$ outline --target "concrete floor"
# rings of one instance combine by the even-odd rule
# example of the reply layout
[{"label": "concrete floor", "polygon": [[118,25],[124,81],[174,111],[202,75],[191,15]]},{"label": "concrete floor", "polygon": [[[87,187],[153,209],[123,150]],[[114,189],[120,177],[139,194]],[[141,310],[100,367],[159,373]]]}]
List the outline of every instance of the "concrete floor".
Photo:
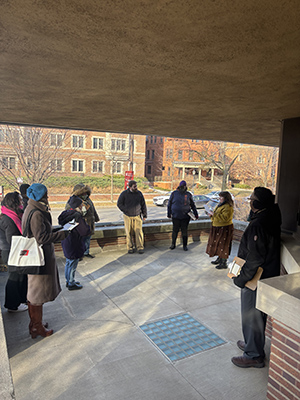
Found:
[{"label": "concrete floor", "polygon": [[[173,252],[168,249],[168,243],[152,246],[147,246],[143,255],[135,254],[129,255],[124,248],[98,253],[94,260],[86,259],[79,264],[76,278],[85,286],[81,291],[68,291],[64,285],[64,258],[57,257],[63,291],[55,301],[44,306],[44,319],[55,332],[51,337],[31,339],[28,332],[28,312],[11,314],[2,309],[15,392],[17,400],[69,400],[74,399],[123,400],[262,400],[266,398],[268,365],[262,369],[241,369],[234,366],[229,359],[233,356],[242,354],[235,344],[241,336],[239,289],[234,286],[224,270],[215,270],[205,252],[206,243],[190,243],[188,252],[183,252],[180,244]],[[151,343],[138,327],[144,323],[185,312],[189,314],[225,340],[225,344],[172,363]],[[0,300],[3,305],[4,290],[7,274],[0,272]],[[237,246],[235,242],[231,258],[236,254]]]}]

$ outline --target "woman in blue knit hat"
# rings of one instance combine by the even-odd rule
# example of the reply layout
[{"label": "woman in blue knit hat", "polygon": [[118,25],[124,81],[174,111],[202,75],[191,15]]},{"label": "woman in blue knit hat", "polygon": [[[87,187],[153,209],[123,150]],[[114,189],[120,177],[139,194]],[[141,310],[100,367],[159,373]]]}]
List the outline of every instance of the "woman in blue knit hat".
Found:
[{"label": "woman in blue knit hat", "polygon": [[45,261],[45,265],[42,269],[43,271],[41,275],[28,275],[28,290],[27,294],[28,304],[28,309],[30,318],[29,331],[33,339],[39,335],[43,337],[52,335],[53,331],[47,329],[48,324],[42,324],[43,304],[55,300],[61,290],[58,273],[54,249],[54,243],[60,241],[64,240],[68,233],[64,231],[58,232],[52,232],[52,219],[49,210],[48,195],[46,186],[39,183],[34,183],[27,189],[28,203],[22,221],[22,227],[24,231],[28,217],[32,210],[35,210],[31,217],[28,235],[30,237],[34,237],[39,245],[42,245]]}]

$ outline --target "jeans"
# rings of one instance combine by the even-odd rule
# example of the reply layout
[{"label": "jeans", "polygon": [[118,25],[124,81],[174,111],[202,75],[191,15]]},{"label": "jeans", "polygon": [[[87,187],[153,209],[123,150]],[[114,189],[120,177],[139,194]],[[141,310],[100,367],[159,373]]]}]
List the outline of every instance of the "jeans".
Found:
[{"label": "jeans", "polygon": [[75,271],[76,271],[79,260],[80,259],[68,259],[67,257],[65,267],[65,275],[66,281],[69,286],[71,286],[75,284]]},{"label": "jeans", "polygon": [[90,236],[86,236],[84,240],[85,246],[85,250],[84,255],[90,254],[89,253],[90,248],[91,234]]}]

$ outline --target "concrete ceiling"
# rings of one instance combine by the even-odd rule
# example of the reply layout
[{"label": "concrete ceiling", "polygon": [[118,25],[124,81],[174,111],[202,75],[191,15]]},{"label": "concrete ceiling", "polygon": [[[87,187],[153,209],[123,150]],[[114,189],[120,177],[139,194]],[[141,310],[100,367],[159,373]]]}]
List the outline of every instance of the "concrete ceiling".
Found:
[{"label": "concrete ceiling", "polygon": [[121,132],[252,143],[278,146],[280,137],[280,120],[300,116],[300,0],[233,0],[229,1],[199,0],[60,0],[56,1],[34,0],[0,0],[0,122],[70,128],[75,129]]}]

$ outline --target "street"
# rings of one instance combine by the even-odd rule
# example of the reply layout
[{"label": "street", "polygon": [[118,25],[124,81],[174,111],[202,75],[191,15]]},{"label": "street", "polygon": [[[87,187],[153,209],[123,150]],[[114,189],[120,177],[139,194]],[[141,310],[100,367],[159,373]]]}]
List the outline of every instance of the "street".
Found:
[{"label": "street", "polygon": [[[101,207],[97,206],[96,209],[98,214],[100,218],[100,222],[117,222],[123,220],[122,213],[116,206],[108,207]],[[148,219],[158,219],[167,218],[167,207],[161,207],[153,205],[147,206],[148,214]],[[53,226],[54,225],[58,224],[57,219],[60,214],[64,209],[64,205],[60,208],[54,208],[51,212],[53,222]],[[197,209],[199,216],[204,214],[204,210]]]}]

